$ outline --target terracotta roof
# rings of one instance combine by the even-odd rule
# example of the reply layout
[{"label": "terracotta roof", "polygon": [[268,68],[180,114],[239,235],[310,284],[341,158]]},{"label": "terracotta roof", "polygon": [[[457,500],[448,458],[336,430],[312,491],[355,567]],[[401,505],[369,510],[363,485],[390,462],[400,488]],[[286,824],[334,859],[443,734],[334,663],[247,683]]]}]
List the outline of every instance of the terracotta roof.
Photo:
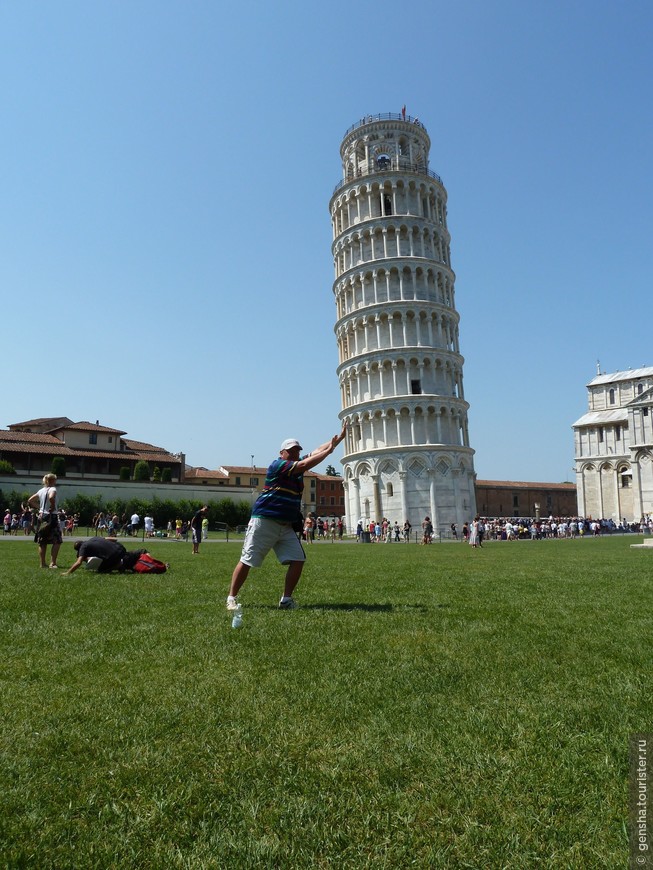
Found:
[{"label": "terracotta roof", "polygon": [[[228,476],[231,475],[246,475],[248,474],[254,476],[265,477],[267,471],[267,467],[237,466],[221,466],[219,471]],[[304,477],[317,478],[321,476],[310,470],[304,473]]]},{"label": "terracotta roof", "polygon": [[56,439],[44,444],[32,442],[28,443],[0,442],[0,453],[8,454],[17,453],[28,453],[69,456],[74,455],[74,451],[67,447]]},{"label": "terracotta roof", "polygon": [[31,433],[16,431],[0,430],[0,443],[5,442],[14,442],[34,444],[63,444],[60,440],[49,434],[37,433]]},{"label": "terracotta roof", "polygon": [[82,422],[68,424],[57,427],[51,431],[71,430],[95,432],[101,432],[121,435],[126,434],[124,430],[119,430],[97,424],[93,424],[86,421],[80,421]]},{"label": "terracotta roof", "polygon": [[178,464],[178,460],[174,457],[163,454],[130,453],[123,451],[115,451],[111,452],[83,450],[74,450],[61,445],[59,449],[55,447],[44,445],[12,445],[4,448],[0,447],[0,454],[8,455],[18,453],[27,453],[63,456],[68,457],[82,457],[86,459],[106,459],[121,460],[128,462],[143,460],[155,463],[168,462],[172,464]]},{"label": "terracotta roof", "polygon": [[[157,462],[167,462],[179,464],[179,458],[175,455],[164,452],[149,453],[144,451],[135,451],[133,452],[121,451],[107,455],[122,456],[131,459],[140,459],[156,463]],[[88,454],[92,456],[96,454]]]},{"label": "terracotta roof", "polygon": [[559,489],[576,491],[576,484],[567,482],[554,483],[544,482],[504,481],[481,480],[476,479],[476,486],[492,487],[499,488],[524,489]]},{"label": "terracotta roof", "polygon": [[139,460],[146,457],[139,454],[122,451],[109,451],[95,450],[83,448],[69,448],[69,455],[80,456],[86,458],[123,459],[129,461]]},{"label": "terracotta roof", "polygon": [[43,418],[35,418],[35,419],[9,425],[9,429],[16,429],[20,427],[33,427],[37,426],[43,428],[51,429],[56,427],[60,427],[64,425],[69,425],[73,423],[73,421],[66,417],[47,417]]},{"label": "terracotta roof", "polygon": [[255,467],[249,466],[222,466],[218,469],[226,475],[233,474],[241,474],[266,475],[267,467]]},{"label": "terracotta roof", "polygon": [[[146,455],[121,451],[104,451],[81,449],[73,449],[54,439],[51,443],[45,444],[7,443],[3,445],[0,441],[0,452],[5,454],[18,453],[28,453],[54,455],[68,457],[80,457],[98,459],[123,459],[127,461],[137,461],[142,458],[147,459]],[[160,454],[156,459],[161,459]]]},{"label": "terracotta roof", "polygon": [[179,463],[178,457],[165,451],[161,448],[157,448],[143,444],[144,449],[120,450],[110,451],[70,447],[52,435],[16,432],[4,430],[0,430],[0,451],[6,454],[15,453],[28,453],[108,459],[123,459],[127,461],[133,461],[141,459],[152,462],[160,462]]},{"label": "terracotta roof", "polygon": [[221,470],[209,470],[205,468],[191,468],[190,470],[186,470],[185,477],[187,479],[199,478],[210,479],[219,479],[224,480],[228,478],[228,475]]},{"label": "terracotta roof", "polygon": [[129,439],[122,439],[127,448],[138,452],[143,450],[152,453],[156,452],[171,455],[165,448],[160,447],[144,442],[137,441]]}]

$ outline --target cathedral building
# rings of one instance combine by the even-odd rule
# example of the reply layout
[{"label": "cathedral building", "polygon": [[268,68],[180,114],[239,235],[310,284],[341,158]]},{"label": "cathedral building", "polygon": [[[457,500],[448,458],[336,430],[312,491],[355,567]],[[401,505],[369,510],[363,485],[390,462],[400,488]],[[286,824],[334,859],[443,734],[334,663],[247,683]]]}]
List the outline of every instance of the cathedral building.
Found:
[{"label": "cathedral building", "polygon": [[467,521],[475,515],[475,475],[468,431],[468,407],[463,390],[463,359],[459,345],[459,315],[456,308],[447,213],[447,193],[441,178],[429,168],[430,138],[424,125],[404,112],[363,117],[346,132],[340,147],[343,175],[330,200],[333,235],[334,284],[341,418],[348,426],[342,463],[346,511],[350,523],[382,519],[419,524],[429,515],[436,529]]},{"label": "cathedral building", "polygon": [[573,424],[575,443],[575,465],[579,514],[599,518],[612,519],[617,523],[624,519],[629,522],[638,521],[644,515],[653,513],[653,366],[605,374],[598,373],[588,384],[588,412]]}]

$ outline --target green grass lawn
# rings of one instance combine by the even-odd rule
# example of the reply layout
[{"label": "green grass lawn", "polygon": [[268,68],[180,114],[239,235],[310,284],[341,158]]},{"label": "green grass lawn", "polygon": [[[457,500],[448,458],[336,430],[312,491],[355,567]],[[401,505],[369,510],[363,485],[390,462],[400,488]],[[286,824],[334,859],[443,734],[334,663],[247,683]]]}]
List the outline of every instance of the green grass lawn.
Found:
[{"label": "green grass lawn", "polygon": [[[81,571],[68,578],[40,569],[34,544],[0,541],[2,760],[0,778],[0,851],[2,867],[69,868],[405,868],[617,868],[627,864],[628,736],[651,729],[652,674],[651,629],[653,552],[629,549],[639,538],[627,536],[601,540],[492,543],[477,551],[463,544],[401,545],[316,544],[310,548],[295,613],[277,611],[282,571],[271,555],[243,588],[244,626],[234,631],[224,605],[228,582],[240,544],[205,544],[195,559],[190,545],[153,541],[150,552],[173,565],[163,576],[104,576]],[[71,565],[73,548],[66,542],[58,561]]]}]

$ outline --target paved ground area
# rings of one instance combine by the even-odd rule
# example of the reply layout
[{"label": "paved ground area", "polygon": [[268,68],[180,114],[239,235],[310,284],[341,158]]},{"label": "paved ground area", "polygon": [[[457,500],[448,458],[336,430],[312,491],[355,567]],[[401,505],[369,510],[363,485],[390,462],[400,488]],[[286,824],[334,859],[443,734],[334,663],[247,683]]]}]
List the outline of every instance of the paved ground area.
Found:
[{"label": "paved ground area", "polygon": [[[180,540],[173,538],[119,536],[117,540],[125,546],[154,544],[167,544],[177,546],[192,546],[192,542]],[[227,539],[225,535],[218,538],[211,538],[202,542],[202,546],[207,545],[229,543],[242,543],[243,539],[242,535],[231,536]],[[20,534],[16,535],[0,535],[0,542],[4,541],[11,542],[22,541],[30,543],[34,543],[33,533],[27,536]],[[85,540],[95,536],[88,529],[70,536],[64,536],[63,543]],[[333,542],[329,540],[315,541],[315,546],[325,546],[331,544],[356,543],[355,538],[345,538]]]}]

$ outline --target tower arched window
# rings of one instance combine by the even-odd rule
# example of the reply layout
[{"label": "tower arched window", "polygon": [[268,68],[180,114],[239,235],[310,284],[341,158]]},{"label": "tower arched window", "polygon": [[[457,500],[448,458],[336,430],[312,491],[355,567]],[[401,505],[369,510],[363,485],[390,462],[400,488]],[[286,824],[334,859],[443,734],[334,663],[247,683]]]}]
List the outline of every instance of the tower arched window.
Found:
[{"label": "tower arched window", "polygon": [[609,391],[609,404],[611,405],[615,404],[615,391],[612,387]]}]

